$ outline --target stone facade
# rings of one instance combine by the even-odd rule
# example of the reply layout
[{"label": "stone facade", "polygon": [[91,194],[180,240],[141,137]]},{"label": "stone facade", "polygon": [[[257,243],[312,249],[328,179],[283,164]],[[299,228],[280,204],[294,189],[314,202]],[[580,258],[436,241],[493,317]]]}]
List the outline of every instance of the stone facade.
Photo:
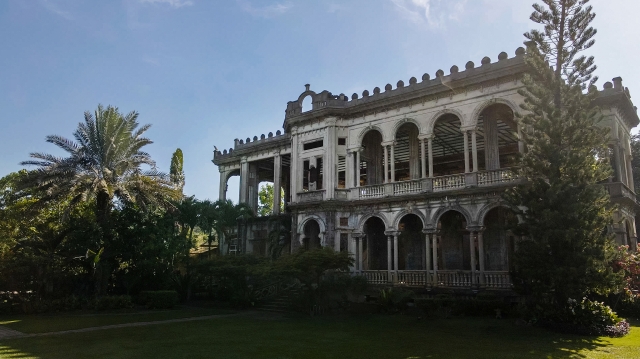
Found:
[{"label": "stone facade", "polygon": [[[413,76],[406,86],[403,82],[348,97],[324,91],[316,94],[308,85],[298,99],[287,104],[283,131],[236,141],[232,149],[215,152],[213,161],[220,170],[220,198],[226,198],[226,183],[230,176],[240,175],[240,201],[257,209],[259,183],[267,181],[284,190],[284,198],[275,190],[275,203],[285,202],[291,221],[292,240],[288,252],[303,247],[329,246],[338,251],[349,251],[356,259],[353,270],[366,276],[372,283],[423,286],[509,288],[509,258],[518,239],[506,229],[513,216],[501,199],[501,192],[520,181],[512,169],[517,153],[523,151],[514,115],[520,112],[524,49],[519,47],[511,58],[503,51],[494,63],[486,56],[478,67],[470,60],[463,71],[454,65],[447,76],[439,69],[434,79],[425,73],[419,81]],[[615,174],[606,185],[614,201],[621,205],[612,228],[620,244],[636,245],[635,213],[636,205],[630,162],[630,131],[639,121],[628,90],[622,87],[622,79],[616,78],[605,84],[598,101],[612,134],[611,145]],[[246,226],[235,240],[229,239],[225,245],[244,252],[265,253],[266,221]],[[312,109],[302,108],[302,102],[311,97]],[[274,215],[280,215],[279,206],[274,205]]]}]

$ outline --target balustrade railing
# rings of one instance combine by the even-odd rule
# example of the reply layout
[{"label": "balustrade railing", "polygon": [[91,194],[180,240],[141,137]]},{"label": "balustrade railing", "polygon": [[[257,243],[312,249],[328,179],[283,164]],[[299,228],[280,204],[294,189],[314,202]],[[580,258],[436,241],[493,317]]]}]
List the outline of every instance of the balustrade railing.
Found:
[{"label": "balustrade railing", "polygon": [[437,286],[452,287],[471,287],[472,283],[472,277],[470,271],[440,271],[440,269],[437,273]]},{"label": "balustrade railing", "polygon": [[518,179],[517,173],[510,169],[499,169],[495,170],[485,171],[478,173],[478,186],[486,186],[496,184],[512,182]]},{"label": "balustrade railing", "polygon": [[433,191],[439,191],[450,190],[460,188],[465,188],[465,174],[457,174],[456,175],[452,175],[437,177],[433,179]]},{"label": "balustrade railing", "polygon": [[370,284],[387,284],[389,281],[389,273],[388,271],[376,270],[365,270],[360,272],[360,275],[364,276]]},{"label": "balustrade railing", "polygon": [[509,273],[507,272],[484,272],[485,280],[484,285],[489,288],[511,288],[512,286]]},{"label": "balustrade railing", "polygon": [[434,274],[433,270],[428,271],[424,270],[403,270],[397,271],[375,270],[367,270],[354,273],[364,276],[370,284],[392,284],[403,286],[412,286],[421,287],[428,286],[459,288],[468,288],[483,287],[497,289],[511,289],[512,285],[509,272],[503,271],[487,271],[482,274],[477,271],[473,272],[466,270],[439,270]]},{"label": "balustrade railing", "polygon": [[399,195],[411,193],[422,192],[422,180],[412,180],[410,181],[397,182],[393,183],[393,195]]},{"label": "balustrade railing", "polygon": [[383,197],[385,193],[384,189],[385,189],[383,184],[379,184],[381,185],[373,185],[369,186],[361,187],[358,188],[359,198],[372,198]]},{"label": "balustrade railing", "polygon": [[427,283],[427,271],[421,270],[417,271],[397,271],[397,284],[401,285],[412,286],[425,286]]}]

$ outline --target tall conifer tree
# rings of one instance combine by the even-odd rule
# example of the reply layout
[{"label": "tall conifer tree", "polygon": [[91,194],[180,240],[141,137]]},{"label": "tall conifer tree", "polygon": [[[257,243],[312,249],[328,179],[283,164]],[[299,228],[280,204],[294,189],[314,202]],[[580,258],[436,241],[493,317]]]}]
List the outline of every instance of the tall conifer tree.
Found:
[{"label": "tall conifer tree", "polygon": [[513,206],[521,208],[519,229],[526,239],[519,243],[515,258],[515,270],[513,274],[517,290],[535,298],[537,303],[562,304],[570,298],[579,299],[591,293],[603,293],[613,288],[615,280],[608,265],[612,247],[612,238],[607,233],[607,227],[612,221],[612,209],[608,195],[600,182],[606,181],[611,174],[608,151],[608,128],[604,127],[594,101],[598,94],[593,85],[597,79],[593,74],[596,68],[593,57],[586,57],[581,53],[593,45],[596,32],[590,25],[595,16],[587,0],[543,0],[544,5],[534,4],[531,20],[543,26],[543,30],[532,30],[524,35],[528,39],[525,60],[529,70],[523,79],[525,87],[520,93],[524,96],[523,115],[519,117],[522,137],[526,150],[521,159],[520,175],[527,182],[506,193],[506,198]]},{"label": "tall conifer tree", "polygon": [[185,182],[185,177],[183,169],[183,154],[180,148],[179,148],[173,153],[170,168],[170,178],[171,182],[175,185],[178,190],[182,193]]}]

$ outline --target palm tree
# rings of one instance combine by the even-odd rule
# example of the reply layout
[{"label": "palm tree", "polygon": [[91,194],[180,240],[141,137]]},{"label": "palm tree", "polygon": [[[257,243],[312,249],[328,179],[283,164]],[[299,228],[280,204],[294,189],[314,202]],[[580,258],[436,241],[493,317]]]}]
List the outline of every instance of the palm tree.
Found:
[{"label": "palm tree", "polygon": [[[99,105],[93,115],[87,111],[84,115],[84,122],[79,123],[74,135],[75,141],[56,135],[47,136],[46,141],[54,144],[68,153],[66,158],[43,153],[31,153],[32,160],[22,162],[21,165],[36,165],[37,169],[30,171],[22,185],[27,188],[37,188],[45,193],[40,202],[56,201],[70,198],[71,205],[83,202],[94,202],[96,221],[102,231],[103,259],[109,259],[108,248],[113,236],[111,232],[110,215],[114,206],[133,202],[143,209],[149,206],[168,206],[172,198],[179,198],[167,175],[156,170],[156,165],[149,154],[140,149],[153,142],[142,135],[151,127],[147,124],[140,127],[137,121],[138,113],[134,111],[122,116],[117,107]],[[98,292],[107,287],[104,280]],[[101,273],[102,278],[111,273]],[[149,166],[148,170],[143,170],[142,166]]]},{"label": "palm tree", "polygon": [[[231,200],[219,200],[214,203],[215,211],[217,214],[217,218],[215,222],[215,229],[218,235],[219,241],[219,247],[221,250],[223,241],[229,240],[238,228],[238,221],[244,219],[245,220],[254,216],[251,207],[244,203],[236,204],[234,205]],[[241,233],[235,233],[239,236]],[[229,249],[227,246],[227,252]]]}]

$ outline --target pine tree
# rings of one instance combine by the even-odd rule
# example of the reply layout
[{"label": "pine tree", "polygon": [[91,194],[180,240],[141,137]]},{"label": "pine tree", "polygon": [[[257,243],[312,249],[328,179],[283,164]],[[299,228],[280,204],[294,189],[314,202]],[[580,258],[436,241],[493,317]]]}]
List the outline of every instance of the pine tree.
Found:
[{"label": "pine tree", "polygon": [[185,177],[183,169],[183,154],[180,148],[177,148],[175,152],[173,153],[171,161],[170,170],[170,180],[176,187],[182,193],[185,182]]},{"label": "pine tree", "polygon": [[596,32],[590,25],[595,16],[587,0],[544,0],[545,7],[536,3],[530,20],[543,26],[543,31],[533,30],[524,35],[528,39],[525,60],[529,70],[522,80],[526,88],[519,92],[524,96],[523,115],[519,116],[522,137],[526,150],[521,159],[520,173],[525,183],[507,192],[506,198],[514,207],[521,208],[518,229],[526,238],[519,243],[515,256],[514,282],[516,289],[534,299],[536,303],[565,304],[569,298],[578,299],[594,293],[605,293],[613,289],[616,281],[608,264],[613,254],[612,237],[607,234],[607,226],[612,223],[613,210],[608,194],[599,183],[605,181],[611,174],[608,149],[608,128],[602,126],[601,117],[593,102],[599,94],[593,85],[597,79],[593,74],[596,69],[593,58],[580,54],[593,45]]}]

